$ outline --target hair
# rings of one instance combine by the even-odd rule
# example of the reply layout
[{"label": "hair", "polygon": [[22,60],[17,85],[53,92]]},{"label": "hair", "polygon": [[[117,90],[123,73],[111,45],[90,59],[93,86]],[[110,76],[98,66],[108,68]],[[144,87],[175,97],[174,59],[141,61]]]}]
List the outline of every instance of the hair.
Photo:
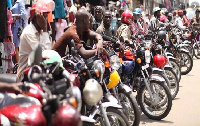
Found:
[{"label": "hair", "polygon": [[183,10],[183,14],[186,15],[187,11],[185,10]]}]

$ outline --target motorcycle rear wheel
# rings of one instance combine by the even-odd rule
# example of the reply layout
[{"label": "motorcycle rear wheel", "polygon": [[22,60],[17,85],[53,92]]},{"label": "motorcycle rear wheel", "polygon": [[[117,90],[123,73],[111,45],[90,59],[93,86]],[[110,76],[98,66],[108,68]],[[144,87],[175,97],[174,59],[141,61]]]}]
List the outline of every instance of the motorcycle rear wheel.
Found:
[{"label": "motorcycle rear wheel", "polygon": [[[146,116],[151,119],[156,120],[160,120],[166,117],[169,113],[171,109],[172,105],[172,98],[167,86],[162,83],[155,81],[151,81],[150,87],[154,97],[157,99],[155,100],[159,100],[158,104],[152,103],[154,102],[150,100],[150,96],[145,95],[145,92],[149,93],[146,87],[147,86],[142,86],[138,93],[138,101],[141,108],[141,109]],[[159,110],[164,110],[164,111],[160,113],[155,113]],[[162,90],[164,94],[161,94],[161,88]]]}]

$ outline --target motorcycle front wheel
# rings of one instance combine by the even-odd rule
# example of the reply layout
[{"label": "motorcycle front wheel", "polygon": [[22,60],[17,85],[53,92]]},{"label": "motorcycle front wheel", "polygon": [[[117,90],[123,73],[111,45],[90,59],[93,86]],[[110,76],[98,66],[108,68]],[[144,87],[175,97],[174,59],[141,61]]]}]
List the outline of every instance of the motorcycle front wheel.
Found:
[{"label": "motorcycle front wheel", "polygon": [[200,59],[200,43],[199,42],[195,42],[193,45],[194,52],[194,56],[198,59]]},{"label": "motorcycle front wheel", "polygon": [[184,75],[188,74],[192,69],[193,65],[193,60],[191,56],[190,57],[189,53],[182,51],[178,53],[177,54],[176,59],[179,64],[180,64],[181,70],[181,74]]},{"label": "motorcycle front wheel", "polygon": [[160,120],[166,117],[169,113],[171,109],[172,105],[172,98],[169,90],[167,86],[160,82],[155,81],[151,81],[150,86],[150,88],[154,98],[154,100],[151,99],[149,92],[146,87],[147,86],[142,86],[138,93],[138,101],[141,108],[141,109],[146,116],[151,119],[156,120]]},{"label": "motorcycle front wheel", "polygon": [[[110,125],[113,126],[129,126],[129,123],[127,119],[126,120],[126,116],[122,113],[122,109],[121,112],[119,109],[111,107],[107,107],[109,108],[106,108],[106,112],[109,120]],[[97,115],[94,117],[96,121],[95,126],[106,126],[104,122],[104,120],[102,116],[100,115],[97,116]]]},{"label": "motorcycle front wheel", "polygon": [[121,104],[123,108],[122,109],[129,122],[130,126],[138,126],[140,122],[140,118],[141,114],[139,110],[139,108],[134,96],[132,91],[130,92],[126,92],[126,91],[122,89],[118,91],[118,97]]},{"label": "motorcycle front wheel", "polygon": [[173,69],[177,76],[179,83],[181,79],[181,69],[180,65],[175,61],[177,60],[171,59],[169,61],[171,65],[173,68]]}]

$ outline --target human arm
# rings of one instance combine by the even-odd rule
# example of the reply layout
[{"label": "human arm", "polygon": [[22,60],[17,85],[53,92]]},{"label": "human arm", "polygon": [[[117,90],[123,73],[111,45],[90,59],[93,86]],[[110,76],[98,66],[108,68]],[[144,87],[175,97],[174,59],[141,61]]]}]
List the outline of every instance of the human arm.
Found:
[{"label": "human arm", "polygon": [[96,56],[98,54],[99,57],[100,55],[103,51],[103,39],[101,35],[95,32],[90,30],[89,33],[89,38],[92,40],[96,40],[97,41],[96,48]]},{"label": "human arm", "polygon": [[0,85],[0,92],[13,91],[11,92],[20,93],[22,92],[20,88],[18,87],[22,86],[22,83],[9,84],[7,83],[1,82]]}]

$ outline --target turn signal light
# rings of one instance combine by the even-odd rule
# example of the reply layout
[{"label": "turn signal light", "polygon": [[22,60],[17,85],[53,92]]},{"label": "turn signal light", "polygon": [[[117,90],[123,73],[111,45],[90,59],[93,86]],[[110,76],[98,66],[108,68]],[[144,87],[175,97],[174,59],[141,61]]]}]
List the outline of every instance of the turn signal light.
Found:
[{"label": "turn signal light", "polygon": [[98,69],[95,69],[96,76],[99,77],[99,73]]},{"label": "turn signal light", "polygon": [[137,62],[140,63],[141,63],[141,59],[139,58],[137,58]]},{"label": "turn signal light", "polygon": [[108,61],[107,61],[104,63],[105,67],[109,67],[110,65]]},{"label": "turn signal light", "polygon": [[74,107],[77,108],[78,105],[77,104],[76,99],[72,97],[72,98],[69,99],[70,104]]},{"label": "turn signal light", "polygon": [[120,63],[124,62],[123,61],[121,57],[120,59]]}]

